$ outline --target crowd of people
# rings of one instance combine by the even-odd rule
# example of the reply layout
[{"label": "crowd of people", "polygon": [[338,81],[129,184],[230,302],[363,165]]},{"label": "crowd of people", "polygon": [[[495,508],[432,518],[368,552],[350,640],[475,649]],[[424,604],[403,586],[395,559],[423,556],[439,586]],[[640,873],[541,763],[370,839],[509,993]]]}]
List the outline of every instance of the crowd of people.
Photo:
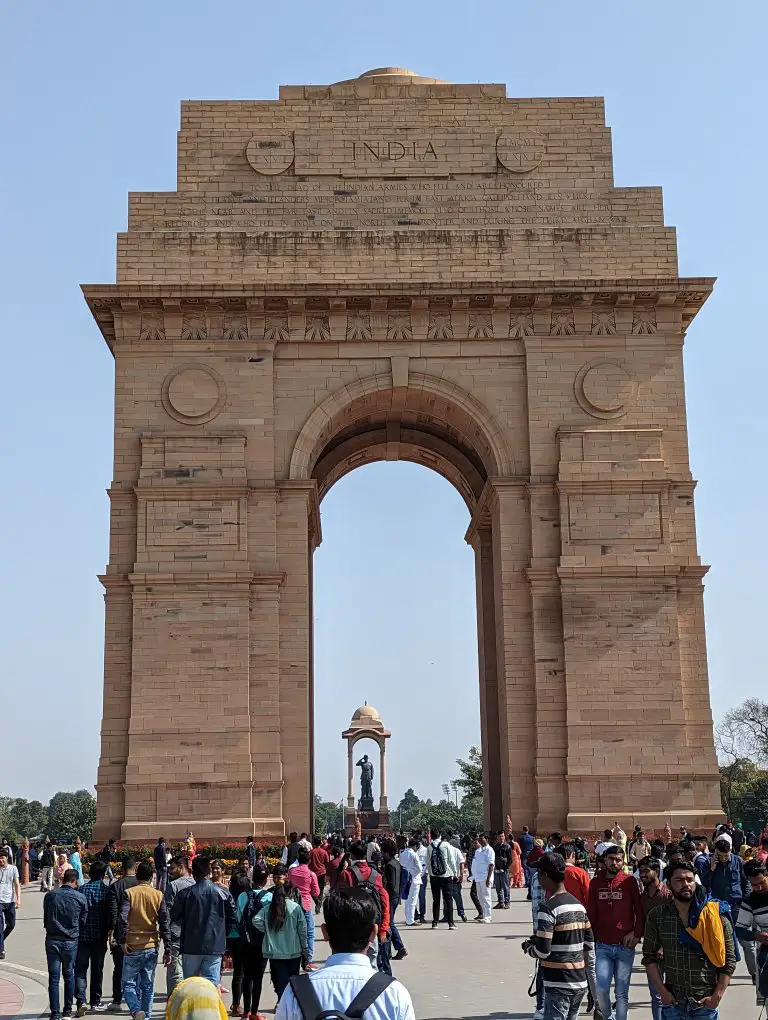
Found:
[{"label": "crowd of people", "polygon": [[[228,875],[222,862],[197,853],[191,836],[174,853],[162,837],[145,859],[124,858],[120,878],[111,872],[117,846],[111,840],[92,861],[84,878],[80,840],[68,855],[51,847],[40,868],[51,1020],[126,1006],[134,1020],[145,1020],[152,1014],[156,967],[164,964],[169,1016],[187,994],[222,996],[222,968],[232,972],[230,1016],[258,1020],[263,981],[267,970],[279,1002],[277,1020],[312,1019],[322,1009],[346,1010],[359,993],[371,1020],[409,1020],[414,1011],[407,991],[393,978],[392,964],[407,957],[407,929],[423,924],[455,930],[458,922],[490,924],[495,910],[510,909],[510,888],[526,888],[532,911],[532,934],[522,947],[537,960],[535,1020],[573,1020],[584,1005],[599,1020],[627,1020],[631,974],[638,945],[647,974],[653,1020],[713,1020],[742,954],[762,1004],[768,977],[768,839],[726,824],[708,836],[667,830],[663,839],[646,837],[639,826],[629,839],[617,823],[589,850],[582,839],[567,841],[556,832],[541,840],[524,828],[518,839],[503,831],[456,836],[451,830],[394,834],[365,841],[291,833],[278,864],[268,862],[251,837]],[[20,900],[19,876],[8,847],[0,843],[0,938],[11,934]],[[322,914],[322,932],[333,953],[321,968],[315,961],[316,918]],[[108,951],[113,961],[111,996],[104,997],[104,965]],[[466,876],[475,917],[469,917],[463,895]]]}]

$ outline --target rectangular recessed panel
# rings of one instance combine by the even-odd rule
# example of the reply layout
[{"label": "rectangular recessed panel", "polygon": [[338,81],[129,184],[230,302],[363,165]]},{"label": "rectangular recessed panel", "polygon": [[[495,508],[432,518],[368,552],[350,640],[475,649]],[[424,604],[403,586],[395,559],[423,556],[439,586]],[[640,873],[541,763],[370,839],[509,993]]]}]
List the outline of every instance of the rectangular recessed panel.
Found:
[{"label": "rectangular recessed panel", "polygon": [[596,542],[622,540],[652,540],[661,541],[662,536],[660,500],[658,494],[638,494],[599,494],[568,497],[568,515],[570,542]]},{"label": "rectangular recessed panel", "polygon": [[238,545],[239,505],[237,500],[156,500],[147,502],[146,515],[146,547],[186,546],[199,544],[223,546]]},{"label": "rectangular recessed panel", "polygon": [[381,177],[396,176],[439,177],[457,173],[490,173],[496,171],[497,163],[494,132],[431,131],[426,124],[422,129],[404,132],[385,128],[379,131],[373,128],[348,133],[295,133],[295,173],[335,175],[345,177]]}]

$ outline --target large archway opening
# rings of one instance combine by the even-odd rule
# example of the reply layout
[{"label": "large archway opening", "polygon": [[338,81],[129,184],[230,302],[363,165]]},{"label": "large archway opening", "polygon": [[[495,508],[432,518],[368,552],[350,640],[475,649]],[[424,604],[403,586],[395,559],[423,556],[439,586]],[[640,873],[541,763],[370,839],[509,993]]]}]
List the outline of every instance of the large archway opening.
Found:
[{"label": "large archway opening", "polygon": [[[352,712],[367,701],[378,709],[392,735],[387,755],[387,783],[392,821],[397,824],[396,807],[409,787],[422,799],[440,800],[443,786],[457,776],[456,757],[466,757],[469,746],[480,744],[474,554],[463,538],[470,521],[467,507],[457,491],[437,474],[412,463],[368,464],[346,475],[329,490],[321,506],[323,540],[313,557],[314,701],[314,788],[323,801],[347,804],[346,744],[339,737],[349,725]],[[365,736],[354,747],[355,762],[367,753],[376,768],[374,790],[379,800],[379,751],[375,740]],[[359,769],[355,769],[355,792],[359,796]]]},{"label": "large archway opening", "polygon": [[[433,744],[440,742],[441,727],[457,704],[478,703],[484,764],[484,795],[486,823],[497,825],[503,820],[503,789],[509,790],[508,757],[500,748],[500,716],[507,716],[507,708],[499,698],[498,674],[503,648],[497,640],[497,604],[503,596],[500,574],[494,567],[494,482],[514,474],[497,424],[474,398],[450,382],[412,373],[404,386],[393,386],[392,376],[387,373],[347,385],[318,405],[304,425],[294,447],[291,463],[292,480],[313,480],[321,503],[335,485],[356,469],[380,461],[404,461],[426,467],[447,479],[462,499],[465,507],[461,529],[474,549],[475,611],[467,610],[468,627],[476,627],[479,685],[464,677],[463,697],[441,697],[439,677],[430,692],[431,679],[426,675],[420,679],[428,695],[416,711],[425,717],[420,739],[426,756]],[[393,616],[379,638],[387,641],[388,648],[407,649],[414,641],[402,640]],[[366,698],[367,677],[353,684],[354,663],[346,677],[360,703]],[[406,687],[419,682],[416,663],[409,661],[398,666],[407,675]],[[320,643],[320,682],[333,659]],[[335,735],[342,731],[336,721],[321,719],[319,724]],[[448,752],[455,776],[455,758],[466,750],[462,743]],[[422,584],[422,602],[434,591],[436,579]],[[321,746],[312,727],[311,749],[315,763]],[[379,536],[369,535],[366,547],[382,550]],[[389,727],[408,710],[387,714]],[[318,698],[311,697],[310,713],[314,714]],[[422,669],[438,661],[432,654]],[[344,714],[349,715],[350,704],[344,699]],[[432,643],[439,646],[440,636],[435,632]],[[412,607],[409,616],[418,616],[418,607]],[[395,592],[390,592],[388,603],[396,601]],[[496,544],[503,538],[497,527]],[[321,619],[321,643],[325,640]],[[447,770],[447,762],[436,767]]]}]

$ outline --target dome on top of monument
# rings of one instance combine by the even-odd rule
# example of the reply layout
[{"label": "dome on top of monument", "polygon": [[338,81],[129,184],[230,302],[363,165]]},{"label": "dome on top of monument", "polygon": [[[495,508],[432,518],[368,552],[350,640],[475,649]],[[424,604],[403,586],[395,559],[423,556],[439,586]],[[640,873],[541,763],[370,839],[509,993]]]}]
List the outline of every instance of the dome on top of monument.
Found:
[{"label": "dome on top of monument", "polygon": [[406,68],[389,66],[372,69],[364,72],[355,79],[349,79],[335,84],[348,84],[352,82],[361,82],[366,84],[383,85],[437,84],[448,84],[437,78],[422,76]]},{"label": "dome on top of monument", "polygon": [[380,714],[374,707],[367,704],[367,701],[363,706],[359,707],[354,713],[352,717],[352,724],[361,724],[377,726],[382,726],[382,722]]}]

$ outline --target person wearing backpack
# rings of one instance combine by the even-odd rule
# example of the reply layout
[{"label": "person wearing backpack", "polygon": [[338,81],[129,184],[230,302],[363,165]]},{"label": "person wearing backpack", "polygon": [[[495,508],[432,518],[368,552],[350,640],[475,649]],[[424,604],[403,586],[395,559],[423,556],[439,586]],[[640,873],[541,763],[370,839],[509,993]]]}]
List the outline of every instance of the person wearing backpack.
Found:
[{"label": "person wearing backpack", "polygon": [[271,977],[278,1001],[288,985],[290,978],[300,973],[302,963],[306,963],[307,945],[307,930],[305,913],[300,903],[290,897],[287,882],[288,869],[283,865],[277,865],[273,871],[273,888],[264,895],[260,911],[253,919],[253,927],[263,935],[262,951],[265,958],[269,960]]},{"label": "person wearing backpack", "polygon": [[368,950],[372,967],[376,967],[379,957],[379,943],[388,941],[390,934],[390,903],[381,874],[366,861],[366,848],[361,842],[353,842],[348,849],[350,864],[339,876],[339,886],[361,887],[367,889],[375,903],[376,911],[375,919],[378,930],[377,934]]},{"label": "person wearing backpack", "polygon": [[[256,928],[253,922],[267,901],[266,896],[266,886],[268,874],[259,870],[253,870],[252,888],[244,889],[236,896],[236,907],[242,966],[242,1015],[245,1020],[268,1020],[265,1016],[258,1012],[264,974],[267,962],[263,954],[263,935]],[[235,1010],[235,989],[233,976],[233,1005],[230,1010],[233,1015],[239,1015]]]},{"label": "person wearing backpack", "polygon": [[340,885],[325,900],[322,930],[332,952],[323,969],[314,973],[292,978],[277,1007],[274,1020],[315,1020],[322,1013],[325,1018],[335,1017],[339,1020],[360,1020],[364,1015],[367,1020],[416,1020],[410,995],[404,986],[389,975],[373,972],[370,963],[370,947],[377,941],[376,900],[361,888]]},{"label": "person wearing backpack", "polygon": [[449,930],[455,930],[453,907],[453,881],[457,876],[452,849],[447,841],[442,839],[438,830],[430,829],[431,842],[427,848],[427,863],[433,905],[432,929],[437,928],[440,918],[441,899],[443,906],[443,918],[447,921]]}]

